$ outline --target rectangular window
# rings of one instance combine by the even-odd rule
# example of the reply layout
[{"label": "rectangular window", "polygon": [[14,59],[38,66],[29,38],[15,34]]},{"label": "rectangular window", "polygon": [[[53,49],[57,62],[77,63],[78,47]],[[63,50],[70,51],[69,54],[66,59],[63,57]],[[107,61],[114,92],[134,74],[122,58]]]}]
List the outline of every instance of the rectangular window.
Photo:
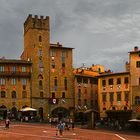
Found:
[{"label": "rectangular window", "polygon": [[121,84],[121,78],[117,78],[117,84]]},{"label": "rectangular window", "polygon": [[102,94],[102,101],[105,102],[106,102],[106,94]]},{"label": "rectangular window", "polygon": [[26,79],[24,78],[22,78],[22,85],[26,85]]},{"label": "rectangular window", "polygon": [[111,85],[113,85],[113,78],[112,78],[108,80],[108,84]]},{"label": "rectangular window", "polygon": [[117,101],[121,101],[121,93],[119,91],[117,94]]},{"label": "rectangular window", "polygon": [[52,98],[55,98],[55,92],[52,92]]},{"label": "rectangular window", "polygon": [[52,65],[51,63],[53,70],[55,67],[55,63],[56,62],[52,61]]},{"label": "rectangular window", "polygon": [[51,51],[51,56],[55,56],[55,50],[53,48]]},{"label": "rectangular window", "polygon": [[79,78],[77,78],[77,83],[82,83],[82,78],[77,77]]},{"label": "rectangular window", "polygon": [[140,68],[140,61],[136,61],[136,67],[139,68]]},{"label": "rectangular window", "polygon": [[113,102],[114,100],[114,93],[112,91],[110,94],[110,102]]},{"label": "rectangular window", "polygon": [[129,101],[129,92],[127,90],[125,93],[125,101]]},{"label": "rectangular window", "polygon": [[26,72],[26,67],[22,67],[22,72]]},{"label": "rectangular window", "polygon": [[15,73],[16,71],[16,67],[14,66],[12,66],[12,72]]},{"label": "rectangular window", "polygon": [[16,79],[14,78],[12,78],[12,85],[16,85]]},{"label": "rectangular window", "polygon": [[62,98],[65,98],[65,92],[62,92]]},{"label": "rectangular window", "polygon": [[0,72],[4,72],[4,66],[0,66]]},{"label": "rectangular window", "polygon": [[128,77],[125,77],[124,79],[124,83],[127,84],[129,83],[129,81]]},{"label": "rectangular window", "polygon": [[102,86],[106,86],[106,80],[102,80]]},{"label": "rectangular window", "polygon": [[43,57],[42,56],[42,53],[43,55],[42,50],[43,49],[39,50],[39,56]]},{"label": "rectangular window", "polygon": [[5,79],[4,78],[0,78],[0,85],[5,85]]},{"label": "rectangular window", "polygon": [[65,76],[64,83],[64,87],[66,91],[67,89],[67,78]]}]

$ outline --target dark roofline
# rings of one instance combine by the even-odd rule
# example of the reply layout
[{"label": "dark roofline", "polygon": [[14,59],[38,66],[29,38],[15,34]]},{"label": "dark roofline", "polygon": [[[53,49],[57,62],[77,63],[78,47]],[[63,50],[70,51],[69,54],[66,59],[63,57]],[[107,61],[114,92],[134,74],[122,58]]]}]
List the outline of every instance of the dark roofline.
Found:
[{"label": "dark roofline", "polygon": [[77,76],[82,77],[95,78],[99,78],[96,76],[89,75],[83,74],[74,74],[75,77],[79,77]]},{"label": "dark roofline", "polygon": [[73,48],[68,47],[64,47],[61,45],[57,46],[57,44],[50,44],[51,49],[52,48],[54,48],[61,49],[59,48],[64,49],[75,49]]},{"label": "dark roofline", "polygon": [[130,72],[119,72],[117,73],[104,73],[97,76],[98,77],[110,76],[117,75],[121,75],[130,74]]},{"label": "dark roofline", "polygon": [[31,61],[22,60],[12,59],[0,59],[0,64],[11,64],[9,63],[14,64],[26,64],[31,65],[32,64]]}]

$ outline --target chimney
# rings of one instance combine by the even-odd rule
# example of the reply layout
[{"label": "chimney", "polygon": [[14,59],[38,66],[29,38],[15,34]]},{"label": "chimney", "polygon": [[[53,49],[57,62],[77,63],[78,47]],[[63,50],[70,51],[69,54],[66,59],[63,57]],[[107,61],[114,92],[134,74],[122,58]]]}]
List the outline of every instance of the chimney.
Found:
[{"label": "chimney", "polygon": [[135,53],[137,50],[138,52],[138,47],[136,45],[134,48]]}]

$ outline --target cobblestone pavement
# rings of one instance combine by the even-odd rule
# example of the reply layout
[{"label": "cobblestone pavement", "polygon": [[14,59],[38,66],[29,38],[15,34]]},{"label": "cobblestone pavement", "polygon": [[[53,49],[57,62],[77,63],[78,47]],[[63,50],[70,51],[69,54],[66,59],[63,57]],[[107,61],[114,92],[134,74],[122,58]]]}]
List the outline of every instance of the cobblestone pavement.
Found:
[{"label": "cobblestone pavement", "polygon": [[65,129],[63,136],[64,137],[56,136],[56,128],[54,127],[52,127],[46,124],[32,124],[22,123],[18,124],[14,123],[15,124],[11,124],[9,129],[5,129],[4,124],[1,124],[0,127],[0,140],[52,140],[56,139],[61,140],[138,140],[140,139],[140,135],[132,133],[126,133],[103,130],[90,130],[77,128],[76,127],[74,131],[71,130],[67,131]]}]

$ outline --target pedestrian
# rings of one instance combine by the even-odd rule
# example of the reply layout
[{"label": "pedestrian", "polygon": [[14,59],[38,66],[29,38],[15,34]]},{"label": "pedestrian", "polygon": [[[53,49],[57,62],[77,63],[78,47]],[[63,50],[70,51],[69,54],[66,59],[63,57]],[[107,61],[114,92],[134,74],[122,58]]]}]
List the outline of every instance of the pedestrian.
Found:
[{"label": "pedestrian", "polygon": [[9,128],[10,121],[8,117],[7,117],[5,121],[5,128]]},{"label": "pedestrian", "polygon": [[61,122],[60,122],[57,127],[58,130],[56,134],[57,135],[63,136],[64,124]]}]

